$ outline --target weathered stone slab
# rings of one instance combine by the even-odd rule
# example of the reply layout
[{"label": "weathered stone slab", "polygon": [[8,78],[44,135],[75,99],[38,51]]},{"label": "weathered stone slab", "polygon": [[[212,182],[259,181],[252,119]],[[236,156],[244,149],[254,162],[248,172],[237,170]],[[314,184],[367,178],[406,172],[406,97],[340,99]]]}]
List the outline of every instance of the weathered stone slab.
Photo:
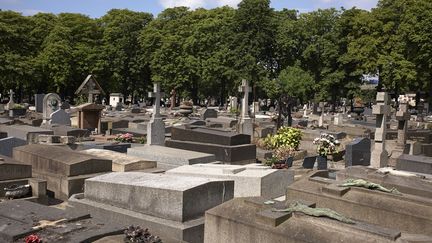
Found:
[{"label": "weathered stone slab", "polygon": [[188,127],[181,126],[171,128],[171,140],[187,141],[225,145],[231,146],[235,145],[250,144],[252,138],[248,135],[242,134],[237,134],[233,132],[229,131],[225,131],[217,129],[204,128],[200,127]]},{"label": "weathered stone slab", "polygon": [[233,118],[227,117],[219,117],[217,118],[210,118],[206,119],[206,122],[207,126],[211,127],[224,128],[231,128],[237,125],[238,121],[238,120]]},{"label": "weathered stone slab", "polygon": [[84,149],[101,149],[113,151],[115,152],[126,153],[128,148],[131,148],[131,144],[129,143],[118,143],[116,142],[112,143],[88,142],[83,142],[78,145]]},{"label": "weathered stone slab", "polygon": [[368,166],[370,165],[371,153],[371,142],[369,138],[356,138],[355,140],[345,146],[346,151],[345,156],[345,165],[346,167],[359,165]]},{"label": "weathered stone slab", "polygon": [[127,154],[101,149],[89,149],[80,151],[81,153],[88,154],[93,156],[98,157],[112,161],[112,171],[117,172],[124,172],[138,170],[142,170],[151,168],[155,168],[157,165],[155,161],[148,161],[138,157],[131,156],[125,155]]},{"label": "weathered stone slab", "polygon": [[432,174],[432,157],[423,156],[419,155],[413,155],[403,154],[397,159],[396,164],[396,169],[406,171],[428,174]]},{"label": "weathered stone slab", "polygon": [[43,128],[46,128],[52,130],[54,133],[54,135],[63,136],[86,137],[87,137],[91,134],[90,133],[88,130],[84,129],[76,128],[68,126],[62,125],[54,124],[52,125],[47,125]]},{"label": "weathered stone slab", "polygon": [[217,118],[218,116],[218,114],[216,110],[214,109],[204,109],[200,112],[200,116],[202,120],[205,120],[209,118]]},{"label": "weathered stone slab", "polygon": [[184,165],[188,165],[202,163],[206,163],[215,162],[216,160],[214,155],[192,151],[185,150],[166,147],[162,146],[152,145],[146,145],[141,147],[129,148],[127,152],[128,155],[139,157],[148,160],[152,161],[156,161],[159,167],[161,166],[176,167]]},{"label": "weathered stone slab", "polygon": [[[376,225],[360,222],[353,224],[348,224],[323,217],[311,217],[298,212],[293,213],[273,212],[271,208],[282,208],[277,203],[272,205],[258,204],[248,202],[249,198],[237,198],[211,209],[206,212],[205,221],[205,237],[204,241],[209,243],[218,242],[305,242],[402,242],[413,235],[405,235],[399,230],[386,228]],[[425,236],[417,236],[428,240],[432,238]]]},{"label": "weathered stone slab", "polygon": [[194,177],[187,177],[159,174],[151,174],[139,172],[126,172],[122,173],[112,173],[103,175],[86,180],[84,198],[95,201],[108,204],[162,218],[182,222],[201,217],[206,210],[232,198],[234,191],[234,182]]},{"label": "weathered stone slab", "polygon": [[232,165],[204,164],[197,164],[193,165],[189,165],[183,166],[167,171],[166,174],[171,174],[187,176],[193,176],[209,178],[214,178],[230,180],[234,180],[234,197],[244,197],[261,196],[265,198],[273,198],[281,196],[285,194],[286,187],[294,181],[294,172],[290,170],[283,170],[271,169],[270,167],[253,164],[244,166]]},{"label": "weathered stone slab", "polygon": [[387,188],[397,188],[400,192],[419,196],[428,198],[432,198],[432,180],[421,177],[414,174],[409,175],[409,173],[397,171],[391,172],[382,172],[382,169],[379,170],[372,168],[360,166],[352,166],[340,171],[336,172],[336,180],[341,181],[348,179],[363,179],[375,183],[377,183]]},{"label": "weathered stone slab", "polygon": [[317,180],[313,180],[314,177],[321,178],[312,174],[310,178],[307,176],[300,180],[295,182],[288,187],[286,196],[287,200],[299,199],[316,202],[316,207],[333,209],[346,216],[353,219],[378,225],[384,225],[387,227],[414,234],[423,234],[432,236],[432,199],[406,193],[399,195],[357,187],[350,187],[349,190],[342,193],[336,193],[336,191],[331,189],[344,182],[327,179],[325,183]]},{"label": "weathered stone slab", "polygon": [[4,126],[0,127],[1,131],[6,132],[7,132],[9,137],[13,137],[21,139],[30,142],[37,137],[37,134],[43,134],[52,135],[53,131],[48,129],[37,127],[30,126],[26,125],[12,125],[10,126]]},{"label": "weathered stone slab", "polygon": [[31,165],[28,165],[20,164],[13,160],[6,157],[1,157],[0,155],[0,181],[16,179],[30,178],[31,176],[32,178]]},{"label": "weathered stone slab", "polygon": [[26,145],[28,144],[26,140],[19,139],[19,138],[12,137],[8,137],[6,138],[0,139],[0,155],[9,156],[7,157],[12,157],[12,154],[13,148],[21,146]]}]

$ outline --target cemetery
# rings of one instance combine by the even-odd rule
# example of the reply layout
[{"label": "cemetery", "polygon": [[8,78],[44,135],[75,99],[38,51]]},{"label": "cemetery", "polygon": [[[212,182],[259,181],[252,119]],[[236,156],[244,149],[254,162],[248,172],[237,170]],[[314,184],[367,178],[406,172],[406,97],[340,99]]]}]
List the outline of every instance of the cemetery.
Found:
[{"label": "cemetery", "polygon": [[[0,9],[1,46],[7,47],[0,63],[0,242],[25,243],[66,242],[136,242],[143,243],[188,242],[192,243],[357,242],[432,243],[432,112],[429,105],[432,100],[432,79],[429,64],[432,3],[425,0],[411,2],[378,0],[369,8],[330,8],[307,12],[275,8],[266,0],[241,0],[234,6],[203,8],[171,6],[156,15],[125,9],[113,9],[100,18],[73,13],[28,15]],[[397,32],[389,32],[389,26],[396,26]],[[35,51],[21,57],[27,48]],[[324,30],[316,26],[323,22]],[[387,14],[397,12],[391,19]]]}]

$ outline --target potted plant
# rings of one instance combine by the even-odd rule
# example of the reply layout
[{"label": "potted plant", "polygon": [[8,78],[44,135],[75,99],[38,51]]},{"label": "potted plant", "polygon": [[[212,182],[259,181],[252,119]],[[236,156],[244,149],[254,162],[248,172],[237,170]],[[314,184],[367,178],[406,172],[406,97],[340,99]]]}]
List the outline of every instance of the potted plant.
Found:
[{"label": "potted plant", "polygon": [[317,145],[317,151],[318,157],[317,155],[318,168],[319,170],[326,169],[327,169],[327,156],[333,154],[337,152],[337,149],[340,144],[340,142],[339,141],[335,139],[335,137],[329,134],[325,133],[322,133],[319,138],[315,138],[313,142],[313,144]]},{"label": "potted plant", "polygon": [[26,108],[22,105],[18,104],[14,104],[12,108],[9,111],[9,116],[12,117],[24,116],[26,113]]}]

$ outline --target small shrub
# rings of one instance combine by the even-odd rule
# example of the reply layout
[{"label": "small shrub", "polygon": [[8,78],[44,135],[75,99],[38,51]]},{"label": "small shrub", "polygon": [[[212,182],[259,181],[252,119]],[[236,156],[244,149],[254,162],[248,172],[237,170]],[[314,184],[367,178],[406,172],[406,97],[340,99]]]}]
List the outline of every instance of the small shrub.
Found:
[{"label": "small shrub", "polygon": [[25,109],[25,107],[23,105],[19,104],[14,104],[12,108],[13,109]]},{"label": "small shrub", "polygon": [[268,135],[265,139],[265,143],[267,148],[270,149],[276,149],[280,148],[285,147],[289,148],[293,150],[298,150],[302,137],[302,133],[300,129],[289,127],[282,127],[278,130],[276,135]]}]

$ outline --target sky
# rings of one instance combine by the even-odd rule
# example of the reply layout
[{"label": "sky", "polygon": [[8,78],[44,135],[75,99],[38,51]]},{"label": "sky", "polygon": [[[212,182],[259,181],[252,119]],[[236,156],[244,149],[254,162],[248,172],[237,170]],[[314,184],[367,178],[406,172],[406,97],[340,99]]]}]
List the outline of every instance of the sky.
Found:
[{"label": "sky", "polygon": [[[240,0],[0,0],[0,9],[5,10],[11,10],[23,13],[25,15],[33,15],[39,12],[59,13],[63,12],[80,13],[96,18],[103,16],[108,11],[113,8],[122,9],[126,8],[135,11],[149,12],[156,16],[166,8],[178,6],[186,6],[192,9],[201,7],[210,8],[227,5],[236,7]],[[271,0],[271,6],[277,10],[285,8],[290,9],[296,9],[302,12],[307,12],[315,10],[319,8],[326,8],[333,7],[338,8],[343,7],[348,8],[355,7],[369,10],[376,6],[378,0]]]}]

